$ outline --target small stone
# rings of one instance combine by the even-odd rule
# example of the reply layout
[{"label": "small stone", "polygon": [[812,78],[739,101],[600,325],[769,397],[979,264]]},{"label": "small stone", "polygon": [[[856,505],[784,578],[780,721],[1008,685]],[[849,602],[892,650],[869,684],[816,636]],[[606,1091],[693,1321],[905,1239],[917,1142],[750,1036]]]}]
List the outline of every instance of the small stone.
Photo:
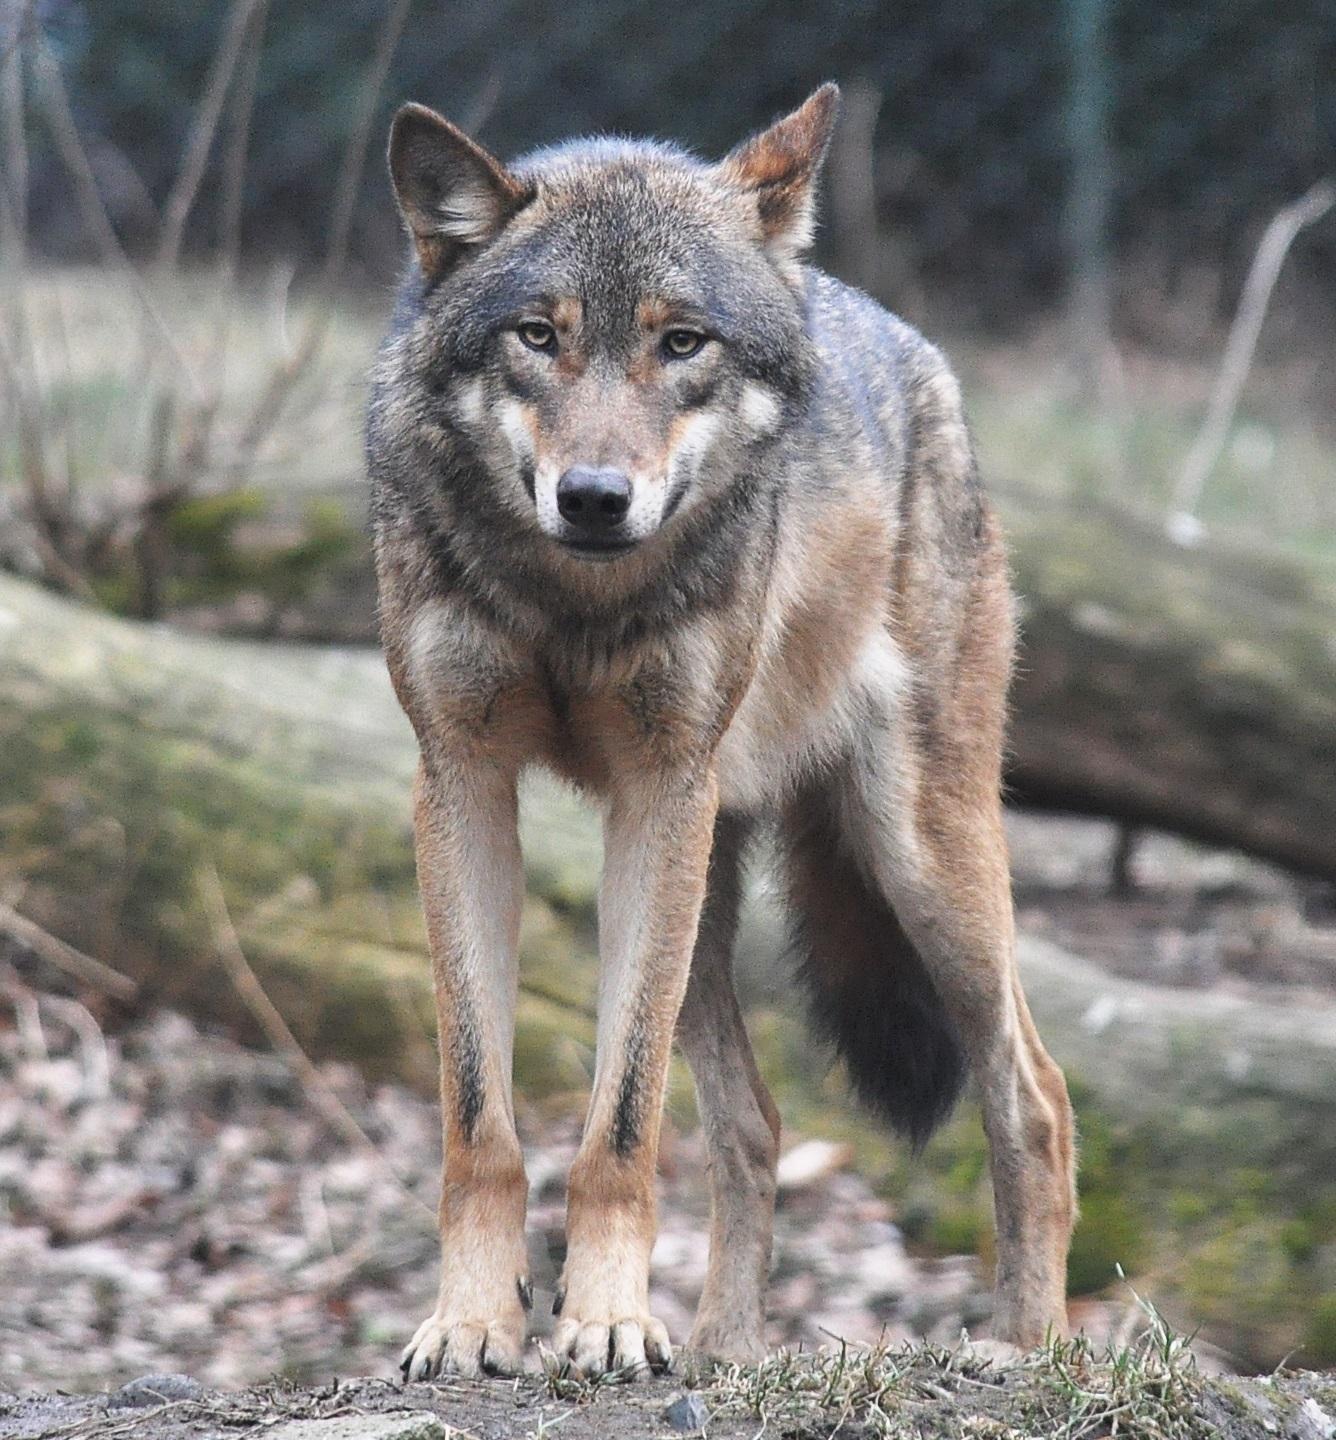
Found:
[{"label": "small stone", "polygon": [[383,1415],[363,1415],[339,1417],[333,1419],[288,1421],[266,1432],[271,1440],[446,1440],[446,1428],[439,1418],[428,1412],[417,1411]]},{"label": "small stone", "polygon": [[1311,1398],[1307,1398],[1299,1409],[1293,1431],[1296,1440],[1331,1440],[1336,1433],[1336,1421]]},{"label": "small stone", "polygon": [[670,1402],[663,1411],[663,1417],[672,1428],[682,1433],[694,1433],[703,1430],[708,1420],[708,1413],[704,1404],[699,1395],[694,1392],[686,1392]]},{"label": "small stone", "polygon": [[147,1374],[129,1382],[110,1395],[107,1408],[148,1408],[174,1402],[198,1399],[203,1393],[203,1386],[191,1377],[178,1373]]},{"label": "small stone", "polygon": [[814,1139],[799,1143],[780,1158],[777,1170],[777,1184],[781,1191],[804,1189],[832,1175],[850,1162],[853,1155],[853,1146]]}]

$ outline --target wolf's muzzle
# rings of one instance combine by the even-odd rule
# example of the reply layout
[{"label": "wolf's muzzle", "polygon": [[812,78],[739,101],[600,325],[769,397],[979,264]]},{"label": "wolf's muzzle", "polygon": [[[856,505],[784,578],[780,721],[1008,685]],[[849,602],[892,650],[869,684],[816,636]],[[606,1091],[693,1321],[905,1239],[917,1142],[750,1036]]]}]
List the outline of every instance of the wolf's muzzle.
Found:
[{"label": "wolf's muzzle", "polygon": [[561,476],[556,487],[557,510],[565,523],[564,542],[578,551],[612,553],[629,548],[634,544],[634,538],[626,533],[625,524],[631,505],[631,481],[624,472],[608,467],[573,466]]}]

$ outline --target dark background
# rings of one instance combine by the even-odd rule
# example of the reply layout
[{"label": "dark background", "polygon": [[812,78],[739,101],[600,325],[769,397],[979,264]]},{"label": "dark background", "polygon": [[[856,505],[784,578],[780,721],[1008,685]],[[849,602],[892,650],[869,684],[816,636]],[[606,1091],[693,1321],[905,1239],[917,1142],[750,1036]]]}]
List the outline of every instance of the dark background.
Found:
[{"label": "dark background", "polygon": [[[973,0],[966,4],[850,3],[821,6],[753,0],[652,4],[639,0],[573,0],[561,6],[462,0],[414,7],[381,103],[385,120],[398,100],[414,97],[467,124],[503,155],[582,131],[654,132],[716,155],[830,78],[880,94],[872,167],[876,212],[890,252],[879,271],[943,312],[993,328],[1035,317],[1061,297],[1087,204],[1096,205],[1101,243],[1119,273],[1125,321],[1150,326],[1153,307],[1137,301],[1209,275],[1214,303],[1226,307],[1266,216],[1330,168],[1336,133],[1336,5],[1327,0]],[[221,4],[184,7],[163,0],[39,5],[43,26],[66,71],[112,212],[128,238],[145,235],[179,160],[181,139],[226,15]],[[251,254],[320,249],[337,154],[384,9],[372,0],[326,6],[271,0],[258,76],[243,232]],[[33,229],[43,249],[69,258],[86,244],[69,219],[57,162],[39,151],[33,176]],[[379,167],[371,166],[361,189],[353,252],[372,273],[383,274],[396,234]],[[1336,250],[1330,227],[1301,241],[1294,268],[1329,294]],[[201,241],[214,218],[206,193],[190,232]]]}]

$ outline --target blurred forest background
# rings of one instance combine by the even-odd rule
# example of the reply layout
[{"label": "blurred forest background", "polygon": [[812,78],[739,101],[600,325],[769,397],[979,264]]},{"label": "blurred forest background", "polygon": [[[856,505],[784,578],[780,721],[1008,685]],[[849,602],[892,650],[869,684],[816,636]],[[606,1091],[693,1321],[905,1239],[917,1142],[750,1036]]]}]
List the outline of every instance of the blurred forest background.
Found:
[{"label": "blurred forest background", "polygon": [[[183,7],[158,0],[0,0],[0,993],[0,1271],[0,1377],[28,1383],[102,1385],[144,1368],[183,1368],[224,1381],[386,1366],[434,1287],[434,1039],[407,818],[414,750],[377,656],[359,436],[364,380],[404,254],[381,156],[390,113],[405,98],[433,104],[504,156],[580,131],[655,132],[715,156],[832,77],[845,91],[816,258],[943,342],[959,366],[984,469],[1011,533],[1025,627],[1011,780],[1022,959],[1041,1030],[1071,1074],[1085,1141],[1072,1315],[1100,1338],[1125,1339],[1139,1319],[1119,1268],[1222,1366],[1336,1365],[1336,7],[1332,0],[978,0],[958,5],[728,0],[700,3],[355,0],[329,7],[263,0]],[[775,1292],[776,1341],[951,1335],[987,1321],[991,1225],[981,1129],[970,1112],[912,1164],[852,1114],[787,1004],[779,927],[760,873],[740,963],[756,1041],[794,1144],[785,1174]],[[572,798],[538,783],[525,801],[529,875],[517,1075],[531,1152],[539,1284],[560,1263],[560,1176],[591,1069],[595,832]],[[703,1262],[692,1099],[683,1075],[674,1080],[655,1302],[679,1339]]]}]

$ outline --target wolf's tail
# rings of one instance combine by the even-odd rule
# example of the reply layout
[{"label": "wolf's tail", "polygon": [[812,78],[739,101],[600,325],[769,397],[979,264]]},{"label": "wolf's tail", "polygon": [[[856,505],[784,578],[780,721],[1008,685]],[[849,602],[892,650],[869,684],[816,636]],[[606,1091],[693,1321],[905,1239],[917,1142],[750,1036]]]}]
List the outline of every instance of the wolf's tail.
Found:
[{"label": "wolf's tail", "polygon": [[813,1026],[837,1048],[860,1100],[919,1150],[954,1108],[965,1082],[966,1066],[962,1044],[931,977],[889,903],[882,897],[844,847],[835,820],[820,807],[811,807],[786,826],[783,834],[790,920],[800,976],[808,989]]}]

